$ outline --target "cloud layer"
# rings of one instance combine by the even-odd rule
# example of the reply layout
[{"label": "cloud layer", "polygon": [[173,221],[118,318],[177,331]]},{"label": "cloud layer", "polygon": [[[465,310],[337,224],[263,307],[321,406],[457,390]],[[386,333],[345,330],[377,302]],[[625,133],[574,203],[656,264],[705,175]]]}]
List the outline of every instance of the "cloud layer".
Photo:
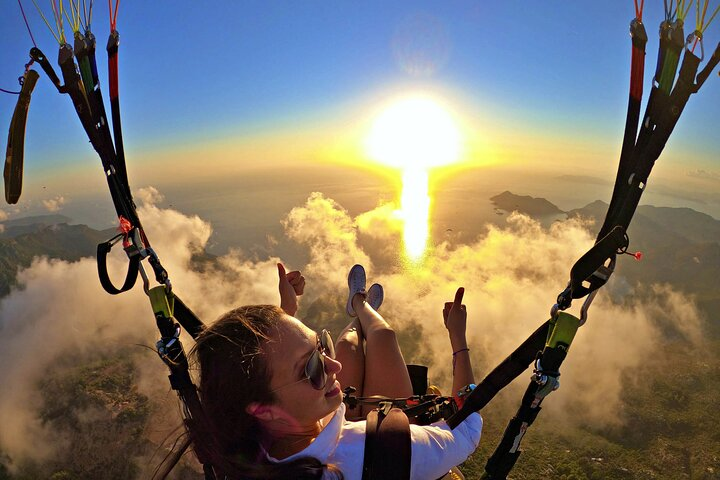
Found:
[{"label": "cloud layer", "polygon": [[[412,347],[407,360],[429,363],[432,382],[449,386],[451,354],[441,315],[443,302],[451,300],[458,285],[466,288],[465,301],[469,312],[468,337],[478,381],[547,319],[556,294],[564,288],[571,265],[594,241],[586,225],[577,219],[553,224],[549,229],[522,215],[511,215],[503,228],[490,227],[470,244],[437,244],[419,265],[397,255],[403,233],[389,203],[353,218],[341,205],[319,193],[313,193],[303,205],[293,208],[282,221],[286,237],[308,253],[309,262],[301,265],[293,258],[248,258],[238,249],[200,268],[193,260],[205,248],[213,228],[201,218],[156,206],[162,196],[152,187],[139,192],[139,213],[148,235],[170,275],[176,292],[206,322],[240,304],[277,302],[275,263],[279,260],[303,271],[308,281],[299,316],[318,315],[307,323],[329,320],[339,325],[346,321],[340,307],[346,297],[346,272],[355,262],[365,264],[370,281],[384,284],[386,299],[381,312],[398,331],[402,344]],[[0,386],[0,449],[15,459],[52,451],[53,434],[36,419],[36,385],[52,364],[67,351],[85,353],[109,345],[153,344],[156,334],[150,308],[141,288],[116,297],[107,295],[97,282],[94,258],[68,262],[39,258],[19,274],[18,287],[0,303]],[[588,323],[579,331],[563,370],[561,390],[545,404],[550,415],[571,411],[584,422],[621,422],[622,380],[660,348],[660,317],[682,317],[680,335],[700,343],[700,316],[692,301],[665,285],[650,286],[642,297],[625,296],[622,305],[613,302],[602,292],[594,302]],[[141,368],[140,389],[157,402],[166,403],[175,396],[166,386],[164,366],[149,350]],[[119,279],[127,262],[120,249],[110,257],[110,269]],[[621,268],[613,282],[622,285]],[[517,381],[526,386],[529,372]]]}]

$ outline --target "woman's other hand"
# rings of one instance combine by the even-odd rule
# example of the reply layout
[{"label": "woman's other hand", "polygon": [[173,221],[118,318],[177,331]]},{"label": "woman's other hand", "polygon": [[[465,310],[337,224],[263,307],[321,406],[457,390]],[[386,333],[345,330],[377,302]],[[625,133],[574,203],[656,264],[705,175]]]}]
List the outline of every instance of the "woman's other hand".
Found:
[{"label": "woman's other hand", "polygon": [[300,271],[293,271],[286,273],[285,268],[282,263],[277,263],[279,282],[278,287],[280,295],[280,306],[288,315],[293,316],[296,314],[298,307],[298,297],[304,293],[305,280]]},{"label": "woman's other hand", "polygon": [[456,351],[460,349],[467,348],[466,335],[467,314],[466,307],[462,302],[464,292],[464,288],[460,287],[457,291],[453,302],[446,302],[443,311],[443,316],[445,327],[447,328],[453,350]]}]

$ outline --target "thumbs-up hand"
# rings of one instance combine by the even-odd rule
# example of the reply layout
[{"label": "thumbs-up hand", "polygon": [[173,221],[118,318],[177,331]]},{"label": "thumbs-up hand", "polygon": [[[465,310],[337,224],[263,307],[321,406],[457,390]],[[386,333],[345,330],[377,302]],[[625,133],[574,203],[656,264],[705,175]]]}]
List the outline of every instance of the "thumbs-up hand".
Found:
[{"label": "thumbs-up hand", "polygon": [[277,263],[278,273],[278,287],[280,295],[280,307],[289,315],[294,316],[298,308],[298,297],[304,293],[305,280],[300,271],[292,271],[287,273],[282,263]]},{"label": "thumbs-up hand", "polygon": [[452,344],[465,342],[465,338],[467,319],[467,315],[466,306],[462,304],[464,292],[464,288],[460,287],[457,291],[453,302],[446,302],[443,309],[443,316],[445,327],[447,328],[450,338]]}]

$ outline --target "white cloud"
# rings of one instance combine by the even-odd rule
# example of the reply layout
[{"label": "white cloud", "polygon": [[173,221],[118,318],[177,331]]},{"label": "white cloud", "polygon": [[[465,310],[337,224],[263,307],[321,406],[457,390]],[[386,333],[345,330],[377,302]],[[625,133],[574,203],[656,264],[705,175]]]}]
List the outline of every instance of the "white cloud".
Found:
[{"label": "white cloud", "polygon": [[[468,245],[439,244],[420,270],[389,259],[388,244],[397,244],[400,234],[391,206],[384,205],[353,218],[341,205],[319,193],[313,193],[304,205],[292,209],[283,222],[287,237],[309,252],[308,264],[287,266],[302,269],[307,279],[304,306],[321,297],[337,298],[342,304],[346,295],[346,272],[355,263],[365,264],[370,282],[383,283],[386,297],[381,312],[403,337],[404,326],[421,324],[425,334],[419,340],[418,357],[429,359],[433,381],[449,384],[451,352],[440,314],[444,302],[451,300],[458,285],[466,287],[465,303],[468,309],[468,335],[478,381],[546,320],[557,293],[564,288],[571,265],[594,241],[579,219],[554,224],[549,230],[523,215],[511,215],[505,228],[492,227]],[[13,457],[51,452],[55,436],[35,418],[36,384],[64,351],[86,352],[106,344],[151,344],[157,335],[147,299],[139,287],[120,296],[108,296],[99,285],[94,258],[68,262],[40,258],[18,274],[18,287],[0,303],[0,361],[4,367],[0,372],[0,392],[0,448]],[[682,318],[683,332],[690,340],[699,341],[700,318],[692,300],[666,286],[654,286],[648,300],[628,300],[625,306],[614,305],[601,293],[593,305],[587,325],[580,329],[563,370],[563,388],[545,405],[550,416],[568,408],[587,421],[606,422],[623,420],[618,412],[623,375],[637,371],[643,360],[658,350],[657,315],[663,314]],[[192,255],[203,250],[213,230],[203,219],[156,206],[162,197],[152,186],[137,195],[144,202],[138,211],[149,238],[171,276],[176,293],[203,319],[210,321],[229,309],[245,303],[277,303],[275,257],[253,260],[234,250],[200,272],[192,268]],[[140,380],[142,392],[167,402],[164,365],[149,351]],[[119,247],[109,257],[112,278],[120,278],[127,262]],[[344,318],[342,310],[320,312],[330,318]],[[518,380],[526,385],[529,372]]]},{"label": "white cloud", "polygon": [[55,198],[43,200],[42,201],[43,206],[50,212],[56,212],[60,210],[66,202],[65,198],[62,196],[56,196]]}]

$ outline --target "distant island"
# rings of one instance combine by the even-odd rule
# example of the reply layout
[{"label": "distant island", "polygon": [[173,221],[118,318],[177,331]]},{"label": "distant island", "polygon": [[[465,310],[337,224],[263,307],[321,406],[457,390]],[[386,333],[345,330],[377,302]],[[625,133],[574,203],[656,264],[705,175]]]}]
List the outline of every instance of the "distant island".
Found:
[{"label": "distant island", "polygon": [[536,198],[529,196],[524,196],[516,195],[508,191],[506,191],[490,198],[493,204],[499,209],[508,212],[516,211],[522,213],[532,216],[540,216],[564,214],[565,212],[549,201],[544,198]]}]

